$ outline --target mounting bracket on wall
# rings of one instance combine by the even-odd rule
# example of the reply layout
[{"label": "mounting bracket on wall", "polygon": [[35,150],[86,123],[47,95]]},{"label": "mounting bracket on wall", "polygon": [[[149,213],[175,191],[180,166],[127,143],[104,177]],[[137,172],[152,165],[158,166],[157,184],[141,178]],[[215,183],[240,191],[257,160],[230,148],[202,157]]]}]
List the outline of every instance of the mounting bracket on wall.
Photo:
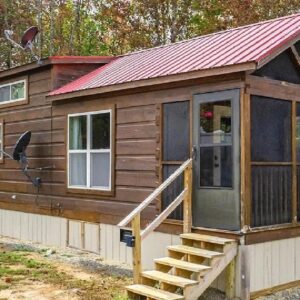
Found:
[{"label": "mounting bracket on wall", "polygon": [[[32,178],[32,177],[29,173],[29,164],[26,153],[27,146],[29,145],[31,138],[31,131],[25,131],[20,137],[17,141],[14,147],[13,154],[11,155],[6,152],[2,150],[1,152],[8,157],[19,162],[21,169],[22,173],[28,178],[35,187],[39,189],[41,187],[42,181],[40,177],[38,177]],[[45,167],[33,168],[33,170],[37,170],[52,169],[55,167],[53,166],[49,167]]]}]

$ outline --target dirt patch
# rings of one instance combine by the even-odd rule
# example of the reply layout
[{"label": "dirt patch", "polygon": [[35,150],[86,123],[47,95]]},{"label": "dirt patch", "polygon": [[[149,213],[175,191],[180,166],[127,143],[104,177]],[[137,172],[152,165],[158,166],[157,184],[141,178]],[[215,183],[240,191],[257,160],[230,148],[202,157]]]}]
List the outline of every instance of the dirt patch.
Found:
[{"label": "dirt patch", "polygon": [[[131,278],[127,272],[114,266],[105,265],[99,261],[94,262],[81,252],[63,253],[58,254],[54,251],[47,249],[36,248],[32,246],[1,242],[0,239],[0,300],[5,299],[9,299],[13,300],[17,299],[46,300],[82,300],[103,300],[110,299],[121,300],[126,299],[124,287],[131,283]],[[91,270],[88,268],[92,262],[97,264],[98,268]]]}]

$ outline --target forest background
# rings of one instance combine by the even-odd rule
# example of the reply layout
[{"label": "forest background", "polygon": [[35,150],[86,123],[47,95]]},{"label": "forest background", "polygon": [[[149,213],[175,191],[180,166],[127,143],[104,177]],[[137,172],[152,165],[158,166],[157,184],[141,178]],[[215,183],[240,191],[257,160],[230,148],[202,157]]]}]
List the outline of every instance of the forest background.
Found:
[{"label": "forest background", "polygon": [[300,12],[300,0],[294,0],[13,0],[0,0],[0,70],[6,69],[32,61],[31,55],[13,46],[4,38],[4,29],[14,30],[13,38],[19,42],[23,32],[29,27],[34,25],[38,26],[40,32],[35,43],[35,52],[41,57],[47,57],[53,55],[118,55],[137,50],[167,44],[201,35],[270,19]]}]

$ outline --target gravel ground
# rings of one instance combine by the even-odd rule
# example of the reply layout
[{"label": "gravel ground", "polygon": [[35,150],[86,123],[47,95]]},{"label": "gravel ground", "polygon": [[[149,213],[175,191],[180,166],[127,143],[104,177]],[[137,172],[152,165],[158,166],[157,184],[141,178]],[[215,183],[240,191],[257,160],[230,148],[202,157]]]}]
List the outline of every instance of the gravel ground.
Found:
[{"label": "gravel ground", "polygon": [[123,264],[118,263],[120,262],[105,260],[105,261],[97,254],[92,253],[71,248],[48,247],[44,245],[39,244],[25,241],[21,241],[16,239],[1,237],[1,242],[11,246],[12,248],[21,250],[23,249],[27,249],[34,252],[43,250],[48,259],[56,261],[60,261],[71,264],[87,270],[96,273],[100,271],[106,273],[123,276],[132,276],[132,272],[129,265]]},{"label": "gravel ground", "polygon": [[290,289],[275,293],[274,294],[263,297],[260,297],[255,300],[299,300],[300,298],[300,287],[296,287],[298,288],[294,288]]},{"label": "gravel ground", "polygon": [[205,291],[201,297],[200,296],[199,300],[228,300],[228,299],[225,295],[225,294],[216,289],[212,288],[209,288],[209,289]]},{"label": "gravel ground", "polygon": [[[48,246],[35,243],[22,241],[15,239],[1,237],[1,242],[8,245],[14,249],[23,250],[27,249],[34,252],[42,250],[47,258],[54,261],[59,261],[73,265],[87,270],[92,273],[103,272],[109,274],[114,274],[117,276],[132,276],[132,272],[129,266],[118,262],[100,259],[100,255],[71,248],[46,247]],[[286,290],[263,297],[258,298],[255,300],[300,300],[300,287]],[[198,300],[228,300],[224,294],[224,293],[210,287]]]}]

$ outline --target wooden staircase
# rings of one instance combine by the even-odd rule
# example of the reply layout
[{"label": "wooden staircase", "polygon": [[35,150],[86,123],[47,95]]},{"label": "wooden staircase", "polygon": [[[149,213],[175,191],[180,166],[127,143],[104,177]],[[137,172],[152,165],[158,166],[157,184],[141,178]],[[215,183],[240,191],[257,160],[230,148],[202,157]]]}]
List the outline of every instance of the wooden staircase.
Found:
[{"label": "wooden staircase", "polygon": [[140,284],[136,284],[126,287],[129,299],[166,300],[178,300],[182,299],[191,300],[196,300],[234,259],[237,253],[237,243],[233,240],[211,236],[192,233],[185,233],[180,235],[182,244],[168,247],[168,257],[155,259],[155,270],[141,272]]},{"label": "wooden staircase", "polygon": [[[177,300],[181,299],[192,300],[196,300],[212,283],[230,263],[228,275],[230,290],[228,294],[233,296],[233,290],[234,258],[237,253],[237,243],[233,240],[206,235],[191,233],[192,207],[192,159],[188,159],[167,179],[158,187],[136,208],[117,225],[121,228],[125,228],[131,221],[132,235],[128,236],[127,243],[133,250],[133,273],[134,285],[127,287],[128,295],[131,299],[162,300]],[[183,234],[180,235],[182,241],[181,245],[174,245],[168,246],[168,257],[155,259],[155,270],[149,271],[142,271],[141,258],[141,246],[142,240],[158,227],[182,202],[183,204]],[[184,175],[184,186],[183,190],[166,209],[159,214],[145,229],[141,230],[141,212],[152,202],[175,180],[183,173]]]}]

